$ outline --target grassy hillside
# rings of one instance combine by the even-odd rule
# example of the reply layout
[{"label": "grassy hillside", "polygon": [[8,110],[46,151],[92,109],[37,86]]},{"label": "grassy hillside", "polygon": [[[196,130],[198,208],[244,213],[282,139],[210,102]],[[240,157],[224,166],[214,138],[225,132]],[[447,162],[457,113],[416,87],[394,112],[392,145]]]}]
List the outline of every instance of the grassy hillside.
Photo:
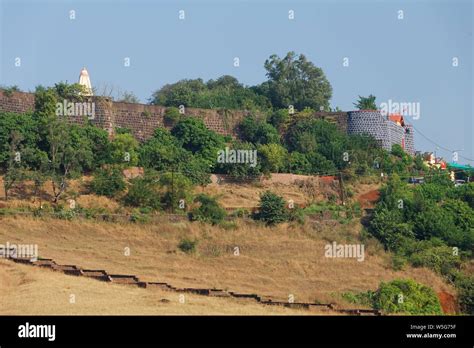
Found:
[{"label": "grassy hillside", "polygon": [[[186,294],[184,303],[180,303],[178,294],[155,289],[151,290],[99,282],[91,279],[73,277],[39,268],[16,264],[0,259],[0,314],[5,315],[231,315],[262,315],[321,314],[325,312],[295,310],[282,307],[266,306],[257,304],[252,301],[223,298],[208,297]],[[71,295],[75,295],[75,303],[70,303]]]},{"label": "grassy hillside", "polygon": [[[392,270],[389,257],[375,240],[365,241],[366,254],[364,262],[359,262],[355,259],[333,259],[324,257],[324,246],[332,241],[357,243],[360,225],[356,223],[345,225],[320,225],[317,231],[310,222],[303,226],[284,224],[273,227],[264,227],[251,222],[239,221],[236,229],[226,230],[219,227],[187,222],[173,223],[169,222],[158,225],[105,223],[82,220],[69,221],[50,219],[3,217],[0,226],[0,242],[38,244],[40,257],[54,258],[60,264],[74,264],[85,268],[104,269],[112,273],[134,274],[146,281],[163,281],[181,287],[214,287],[269,296],[286,301],[291,293],[297,301],[309,301],[332,302],[348,306],[341,298],[342,292],[375,290],[381,281],[387,281],[397,278],[411,278],[432,288],[437,292],[455,293],[439,276],[424,268],[407,268],[401,272]],[[187,254],[179,250],[178,245],[183,238],[198,240],[196,253]],[[239,247],[240,255],[234,256],[235,247]],[[125,256],[125,248],[130,248],[130,256]]]}]

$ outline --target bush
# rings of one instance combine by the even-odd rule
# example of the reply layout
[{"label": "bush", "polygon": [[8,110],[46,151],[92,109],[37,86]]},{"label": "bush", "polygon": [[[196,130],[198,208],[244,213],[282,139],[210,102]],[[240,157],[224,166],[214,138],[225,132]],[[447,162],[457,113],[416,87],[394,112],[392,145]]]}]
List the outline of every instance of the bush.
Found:
[{"label": "bush", "polygon": [[159,209],[161,206],[160,200],[160,196],[155,184],[153,178],[146,177],[144,178],[138,178],[132,179],[127,193],[123,199],[124,204],[129,206],[140,207],[148,207],[152,209]]},{"label": "bush", "polygon": [[288,215],[285,208],[285,202],[283,198],[269,191],[265,191],[260,197],[260,205],[258,213],[254,215],[254,219],[265,221],[268,225],[277,224],[288,220]]},{"label": "bush", "polygon": [[215,163],[217,150],[224,148],[224,140],[222,136],[208,129],[201,119],[191,117],[182,119],[172,128],[171,133],[175,138],[177,143],[186,150],[192,152],[192,154],[201,156],[202,159],[210,165]]},{"label": "bush", "polygon": [[238,128],[239,135],[241,140],[245,141],[250,142],[256,145],[264,144],[279,143],[280,141],[280,136],[276,128],[262,120],[256,118],[252,116],[246,116],[239,125]]},{"label": "bush", "polygon": [[[239,181],[251,181],[255,180],[261,176],[261,163],[257,160],[259,156],[256,156],[251,160],[256,162],[251,163],[249,158],[249,163],[242,162],[240,163],[220,163],[219,158],[216,167],[216,173],[228,174],[232,180]],[[230,150],[234,150],[237,151],[241,150],[252,151],[256,152],[250,152],[256,155],[257,151],[254,145],[250,143],[242,143],[234,142],[230,148]]]},{"label": "bush", "polygon": [[180,201],[183,200],[186,204],[191,200],[192,183],[187,177],[180,173],[171,173],[167,172],[169,173],[164,173],[160,176],[159,181],[160,188],[162,192],[161,202],[163,208],[169,208],[173,211],[179,209],[184,210],[180,206]]},{"label": "bush", "polygon": [[110,145],[111,151],[111,159],[112,163],[121,165],[127,167],[136,166],[138,163],[138,155],[137,150],[139,145],[137,141],[131,134],[117,134],[113,140]]},{"label": "bush", "polygon": [[289,112],[287,108],[283,109],[280,109],[273,112],[270,116],[268,120],[270,124],[271,124],[277,129],[282,130],[287,122],[289,121],[290,117]]},{"label": "bush", "polygon": [[147,223],[151,220],[150,219],[149,215],[146,214],[139,211],[134,211],[130,216],[130,217],[129,221],[133,223]]},{"label": "bush", "polygon": [[455,272],[454,283],[458,290],[458,299],[461,311],[464,313],[471,315],[474,315],[474,276],[470,275],[466,275],[460,272]]},{"label": "bush", "polygon": [[222,222],[226,216],[226,212],[218,203],[215,198],[209,196],[204,194],[199,194],[194,201],[200,203],[200,206],[194,209],[190,212],[189,217],[191,221],[201,221],[211,223],[214,225]]},{"label": "bush", "polygon": [[91,181],[90,188],[95,194],[102,195],[109,197],[113,197],[117,194],[125,189],[126,185],[121,170],[117,168],[104,168],[98,170],[95,174],[93,180]]},{"label": "bush", "polygon": [[307,159],[306,155],[299,152],[294,151],[288,155],[287,164],[287,169],[289,173],[300,174],[310,174],[312,171],[312,167],[311,163]]},{"label": "bush", "polygon": [[304,224],[305,220],[305,213],[304,209],[298,208],[296,207],[292,209],[289,209],[287,214],[288,218],[286,218],[290,221],[294,221],[300,224]]},{"label": "bush", "polygon": [[388,250],[399,250],[401,242],[406,238],[410,239],[414,237],[413,233],[409,224],[403,222],[403,218],[399,210],[389,210],[383,207],[382,208],[378,207],[376,210],[370,223],[370,232],[381,241]]},{"label": "bush", "polygon": [[288,156],[287,150],[282,146],[278,144],[266,144],[258,147],[258,153],[262,163],[261,165],[263,173],[272,173],[283,172],[286,165],[286,160]]},{"label": "bush", "polygon": [[235,210],[234,210],[231,215],[232,217],[241,218],[249,216],[250,214],[248,210],[244,208],[239,208]]},{"label": "bush", "polygon": [[54,210],[54,216],[59,219],[66,220],[71,220],[77,216],[77,212],[75,210],[71,209],[63,209],[65,208],[61,206],[57,206]]},{"label": "bush", "polygon": [[170,107],[165,110],[164,120],[166,125],[172,128],[173,127],[178,123],[181,117],[181,115],[178,108],[174,107]]},{"label": "bush", "polygon": [[392,268],[397,271],[402,270],[405,266],[407,262],[406,258],[401,255],[400,255],[397,254],[392,257]]},{"label": "bush", "polygon": [[454,269],[456,269],[460,266],[461,262],[460,257],[453,255],[453,248],[446,246],[437,246],[435,247],[428,247],[420,251],[416,252],[411,255],[409,259],[414,267],[425,267],[429,268],[442,275],[446,275]]},{"label": "bush", "polygon": [[192,253],[194,253],[196,250],[197,242],[198,244],[197,240],[193,240],[185,238],[183,239],[182,239],[178,245],[178,248],[182,251],[189,254]]},{"label": "bush", "polygon": [[388,313],[406,313],[414,315],[438,315],[442,314],[441,306],[438,298],[432,289],[409,279],[407,280],[394,280],[388,283],[382,282],[373,297],[373,305],[374,309],[378,309]]}]

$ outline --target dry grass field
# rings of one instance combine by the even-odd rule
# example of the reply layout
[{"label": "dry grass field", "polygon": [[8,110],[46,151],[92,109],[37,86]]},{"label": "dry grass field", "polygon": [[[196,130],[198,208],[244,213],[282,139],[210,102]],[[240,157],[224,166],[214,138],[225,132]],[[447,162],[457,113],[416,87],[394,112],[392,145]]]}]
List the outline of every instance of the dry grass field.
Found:
[{"label": "dry grass field", "polygon": [[[266,190],[270,190],[279,194],[288,201],[293,200],[296,205],[307,205],[313,202],[323,200],[330,195],[339,195],[339,187],[337,183],[322,182],[316,178],[307,177],[309,181],[307,185],[287,184],[280,182],[284,174],[277,174],[279,181],[274,183],[271,178],[256,184],[218,183],[212,183],[206,186],[198,186],[194,189],[194,193],[205,193],[217,197],[221,205],[226,208],[240,208],[251,209],[258,205],[260,194]],[[71,180],[67,191],[62,197],[61,202],[65,203],[67,197],[73,197],[79,205],[85,208],[104,208],[111,212],[117,212],[125,210],[117,201],[103,196],[97,196],[90,193],[87,187],[92,178],[91,176],[85,176],[79,179]],[[41,200],[33,195],[34,189],[33,183],[27,181],[19,187],[13,188],[9,194],[10,198],[8,202],[0,201],[0,207],[4,206],[12,208],[24,207],[37,208]],[[53,193],[51,182],[45,182],[41,191],[42,202],[52,201]],[[4,197],[3,179],[0,175],[0,198]]]},{"label": "dry grass field", "polygon": [[[164,217],[163,222],[154,224],[112,223],[78,219],[71,221],[47,218],[16,216],[0,216],[0,243],[38,244],[39,257],[54,259],[58,264],[71,264],[88,269],[103,269],[112,274],[129,274],[138,276],[142,281],[166,282],[176,287],[217,288],[244,293],[252,293],[286,302],[291,294],[296,302],[334,303],[345,308],[358,307],[344,301],[340,295],[345,292],[375,290],[381,281],[389,281],[396,278],[411,278],[432,288],[438,293],[456,294],[454,290],[429,269],[407,267],[401,271],[394,271],[391,266],[391,258],[376,240],[365,241],[365,259],[361,263],[354,258],[326,258],[324,246],[329,243],[360,243],[361,224],[356,219],[350,224],[340,224],[334,221],[322,222],[307,222],[303,225],[285,223],[270,228],[250,221],[240,220],[226,228],[191,222],[172,222]],[[0,314],[66,314],[278,314],[301,313],[306,311],[270,307],[250,302],[189,295],[195,301],[193,306],[185,307],[175,304],[178,294],[102,283],[88,279],[76,278],[3,261],[0,265]],[[338,183],[321,183],[315,178],[306,183],[284,184],[281,177],[277,183],[269,180],[257,185],[215,184],[197,188],[195,193],[202,192],[216,196],[223,207],[257,207],[260,193],[269,189],[298,204],[305,205],[338,194]],[[103,208],[110,212],[127,213],[118,201],[90,194],[86,187],[91,177],[72,181],[64,198],[75,197],[77,204],[85,208]],[[9,202],[0,201],[0,208],[38,207],[40,202],[32,198],[32,185],[26,185],[13,191]],[[358,200],[363,207],[370,207],[379,183],[366,182],[351,188],[354,200]],[[55,298],[64,298],[72,290],[89,300],[73,305],[55,304]],[[196,252],[188,254],[183,252],[177,247],[183,239],[197,240]],[[51,187],[47,182],[43,188],[43,202],[50,200]],[[172,302],[159,302],[164,297]]]},{"label": "dry grass field", "polygon": [[[49,270],[18,264],[4,260],[0,260],[0,315],[7,315],[288,315],[323,314],[324,312],[297,310],[281,307],[261,305],[248,300],[209,297],[185,294],[183,304],[177,293],[137,288],[100,282],[86,278],[69,276]],[[69,300],[75,299],[74,304]]]},{"label": "dry grass field", "polygon": [[[347,291],[360,291],[377,288],[380,282],[398,278],[410,278],[434,288],[436,292],[444,291],[450,293],[455,292],[436,275],[427,269],[407,267],[404,271],[393,271],[390,266],[390,258],[374,240],[366,244],[365,261],[359,262],[355,259],[333,259],[324,257],[324,245],[331,241],[357,243],[360,224],[326,226],[315,228],[310,223],[303,226],[284,224],[274,227],[263,227],[251,222],[239,221],[236,229],[227,230],[203,224],[186,222],[172,223],[167,222],[159,225],[124,224],[77,220],[70,221],[19,217],[5,217],[0,219],[0,243],[38,244],[40,257],[51,258],[61,264],[72,264],[91,269],[104,269],[110,273],[133,274],[145,281],[163,281],[178,287],[196,287],[217,288],[247,293],[254,293],[285,301],[291,293],[297,302],[318,301],[323,303],[334,302],[345,307],[351,307],[341,299],[340,294]],[[197,251],[193,254],[182,253],[177,246],[184,237],[198,240]],[[78,282],[98,291],[110,285],[91,283],[69,277],[61,286],[66,286],[70,282]],[[29,302],[28,296],[2,300],[11,302],[5,307],[14,313],[16,305],[20,310],[22,300]],[[39,286],[35,290],[40,294],[51,295],[46,288]],[[124,292],[142,293],[140,289],[123,289]],[[234,250],[239,247],[240,255],[236,256]],[[130,247],[130,255],[126,256],[125,249]],[[2,267],[0,274],[7,272],[7,268]],[[201,301],[214,301],[212,298]]]}]

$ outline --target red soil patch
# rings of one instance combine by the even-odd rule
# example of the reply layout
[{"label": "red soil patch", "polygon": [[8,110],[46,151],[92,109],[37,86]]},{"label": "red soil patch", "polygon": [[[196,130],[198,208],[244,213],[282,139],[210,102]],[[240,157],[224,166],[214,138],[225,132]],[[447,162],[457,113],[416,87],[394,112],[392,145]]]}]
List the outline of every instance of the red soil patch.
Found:
[{"label": "red soil patch", "polygon": [[380,196],[380,191],[378,190],[373,190],[359,196],[357,199],[359,203],[360,203],[362,208],[373,208],[375,204],[378,200]]},{"label": "red soil patch", "polygon": [[456,298],[451,294],[447,292],[443,291],[442,291],[438,293],[438,298],[439,298],[442,309],[445,314],[456,314],[458,310]]}]

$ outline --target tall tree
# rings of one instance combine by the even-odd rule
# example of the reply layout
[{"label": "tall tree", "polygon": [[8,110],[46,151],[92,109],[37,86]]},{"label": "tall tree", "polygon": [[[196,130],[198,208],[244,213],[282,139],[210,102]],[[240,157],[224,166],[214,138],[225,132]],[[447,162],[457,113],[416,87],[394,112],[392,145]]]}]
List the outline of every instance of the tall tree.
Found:
[{"label": "tall tree", "polygon": [[359,96],[357,103],[353,103],[353,105],[357,107],[360,110],[377,110],[377,106],[375,101],[376,99],[376,97],[372,94],[367,97],[365,97]]},{"label": "tall tree", "polygon": [[277,55],[273,55],[265,61],[264,66],[267,72],[268,81],[261,85],[259,89],[260,93],[266,93],[274,108],[286,108],[292,104],[296,109],[301,110],[308,107],[318,110],[322,107],[325,109],[329,109],[329,101],[332,95],[332,88],[322,69],[316,66],[311,62],[301,53],[298,57],[295,52],[288,52],[285,57],[281,59]]}]

